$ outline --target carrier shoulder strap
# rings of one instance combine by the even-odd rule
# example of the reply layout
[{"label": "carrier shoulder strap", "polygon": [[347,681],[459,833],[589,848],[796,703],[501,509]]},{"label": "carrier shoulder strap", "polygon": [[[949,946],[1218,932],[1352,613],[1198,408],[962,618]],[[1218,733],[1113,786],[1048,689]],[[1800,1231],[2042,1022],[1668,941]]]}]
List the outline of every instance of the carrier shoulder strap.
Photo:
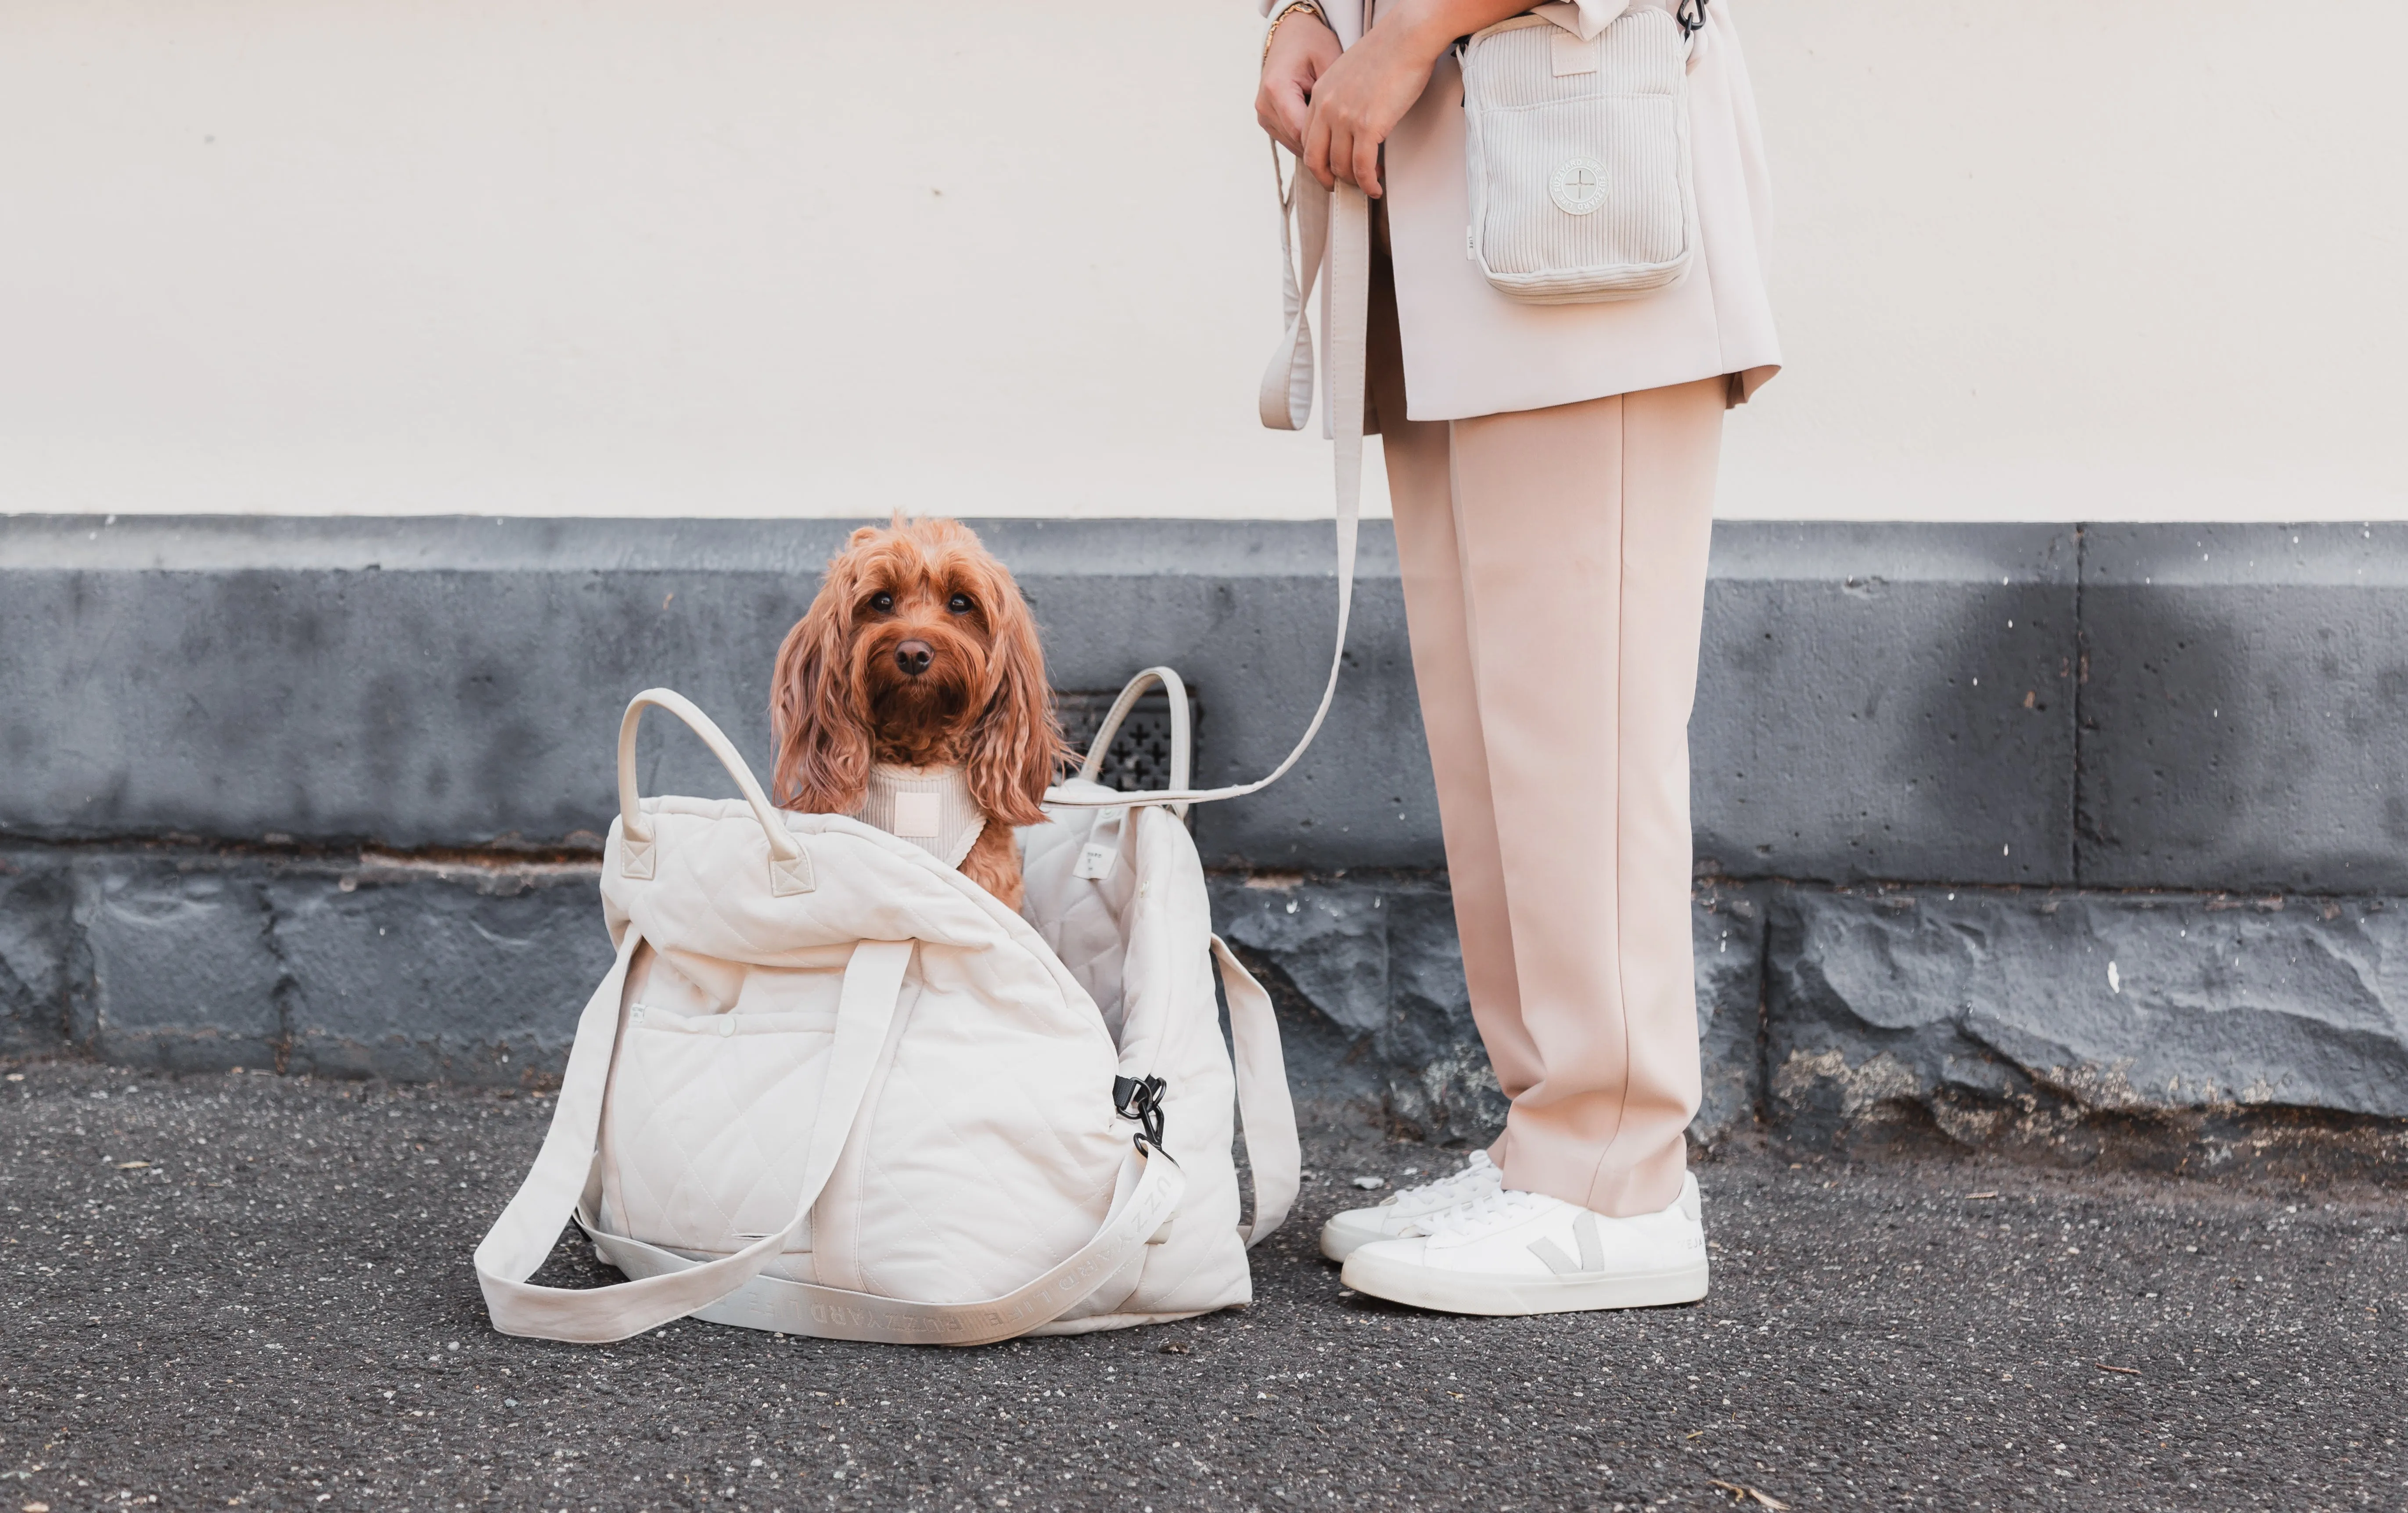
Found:
[{"label": "carrier shoulder strap", "polygon": [[[904,1343],[984,1344],[1020,1334],[1063,1314],[1114,1275],[1176,1210],[1184,1190],[1184,1176],[1168,1157],[1141,1144],[1135,1147],[1117,1199],[1094,1237],[1065,1260],[1006,1296],[966,1304],[928,1304],[796,1283],[760,1274],[789,1246],[824,1189],[857,1118],[901,994],[914,943],[865,941],[856,945],[843,978],[836,1035],[794,1217],[785,1227],[730,1255],[700,1261],[602,1230],[592,1213],[589,1189],[627,973],[638,938],[631,929],[621,943],[616,961],[583,1010],[548,1133],[530,1173],[475,1252],[475,1264],[493,1324],[500,1333],[580,1343],[623,1340],[685,1316],[818,1337]],[[572,1216],[586,1229],[598,1252],[631,1279],[597,1289],[563,1289],[530,1284]]]},{"label": "carrier shoulder strap", "polygon": [[[1095,1235],[1071,1255],[1007,1295],[967,1304],[927,1304],[758,1275],[693,1316],[704,1320],[809,1337],[896,1344],[978,1346],[1015,1337],[1054,1320],[1104,1286],[1175,1216],[1184,1192],[1184,1176],[1169,1156],[1140,1140],[1134,1146],[1117,1189],[1122,1194]],[[587,1226],[599,1254],[630,1277],[687,1275],[706,1263],[658,1246]]]},{"label": "carrier shoulder strap", "polygon": [[1239,1104],[1254,1190],[1254,1212],[1251,1223],[1241,1227],[1241,1237],[1250,1249],[1279,1228],[1294,1203],[1300,1186],[1300,1145],[1273,1005],[1269,996],[1216,933],[1210,942],[1219,966],[1227,1004]]},{"label": "carrier shoulder strap", "polygon": [[[1180,788],[1104,794],[1050,788],[1043,800],[1051,806],[1091,809],[1214,801],[1255,793],[1291,771],[1313,741],[1331,708],[1342,666],[1355,572],[1361,488],[1369,256],[1369,217],[1368,198],[1354,185],[1325,190],[1299,166],[1285,180],[1280,197],[1286,331],[1265,376],[1258,397],[1261,418],[1268,428],[1301,430],[1311,412],[1313,385],[1312,340],[1308,310],[1316,278],[1326,261],[1327,378],[1326,420],[1334,449],[1339,606],[1332,664],[1318,705],[1299,741],[1272,771],[1252,783],[1209,789]],[[1279,178],[1278,148],[1273,146],[1275,180]]]},{"label": "carrier shoulder strap", "polygon": [[807,1151],[796,1213],[785,1226],[734,1253],[681,1271],[595,1289],[561,1289],[526,1281],[547,1259],[584,1192],[595,1154],[620,1024],[625,980],[639,936],[630,929],[622,939],[614,963],[582,1011],[550,1128],[530,1172],[475,1251],[474,1263],[494,1329],[505,1333],[580,1343],[603,1343],[626,1338],[708,1307],[752,1280],[792,1243],[833,1171],[870,1085],[914,948],[911,941],[858,943],[845,970],[825,1083]]}]

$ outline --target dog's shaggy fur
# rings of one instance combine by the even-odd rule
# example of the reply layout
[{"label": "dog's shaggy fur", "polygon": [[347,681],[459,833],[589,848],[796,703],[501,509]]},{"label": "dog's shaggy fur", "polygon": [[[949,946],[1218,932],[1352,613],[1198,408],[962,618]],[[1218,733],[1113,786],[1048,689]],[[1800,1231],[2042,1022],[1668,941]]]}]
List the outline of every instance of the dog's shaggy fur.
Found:
[{"label": "dog's shaggy fur", "polygon": [[848,815],[861,808],[873,762],[961,767],[973,800],[989,821],[960,871],[1014,909],[1023,897],[1020,862],[1011,827],[1039,823],[1041,797],[1068,754],[1053,708],[1036,627],[1013,578],[967,526],[949,519],[909,520],[898,514],[887,528],[863,527],[830,563],[814,603],[785,638],[777,660],[771,707],[777,748],[773,797],[781,807]]}]

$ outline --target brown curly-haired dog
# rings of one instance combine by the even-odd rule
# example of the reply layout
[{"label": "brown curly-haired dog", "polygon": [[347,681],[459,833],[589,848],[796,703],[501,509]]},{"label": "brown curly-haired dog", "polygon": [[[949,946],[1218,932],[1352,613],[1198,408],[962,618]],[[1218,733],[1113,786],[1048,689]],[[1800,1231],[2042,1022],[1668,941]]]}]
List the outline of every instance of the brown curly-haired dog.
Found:
[{"label": "brown curly-haired dog", "polygon": [[951,519],[909,520],[898,514],[889,527],[862,527],[829,564],[814,603],[785,638],[777,660],[771,707],[777,748],[773,798],[782,808],[852,815],[864,802],[873,763],[960,767],[972,801],[989,821],[959,869],[1010,908],[1022,901],[1020,860],[1011,828],[1041,821],[1040,800],[1068,753],[1051,701],[1036,626],[1010,574],[967,526]]}]

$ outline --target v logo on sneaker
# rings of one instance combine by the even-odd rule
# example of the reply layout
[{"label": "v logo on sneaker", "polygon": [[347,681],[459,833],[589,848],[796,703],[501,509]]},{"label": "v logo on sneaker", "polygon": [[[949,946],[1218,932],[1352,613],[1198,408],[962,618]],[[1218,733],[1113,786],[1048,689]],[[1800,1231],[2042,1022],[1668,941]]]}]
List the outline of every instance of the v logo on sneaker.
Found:
[{"label": "v logo on sneaker", "polygon": [[1555,1275],[1601,1272],[1606,1265],[1596,1214],[1584,1211],[1572,1222],[1572,1232],[1581,1255],[1577,1263],[1566,1256],[1552,1239],[1542,1238],[1530,1243],[1526,1248]]}]

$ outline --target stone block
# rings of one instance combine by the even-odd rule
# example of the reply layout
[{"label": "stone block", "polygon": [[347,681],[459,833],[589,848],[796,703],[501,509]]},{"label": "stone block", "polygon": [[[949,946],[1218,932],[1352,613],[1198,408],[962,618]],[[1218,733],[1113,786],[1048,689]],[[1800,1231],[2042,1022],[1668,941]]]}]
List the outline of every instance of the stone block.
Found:
[{"label": "stone block", "polygon": [[1696,971],[1701,1071],[1701,1105],[1689,1129],[1692,1140],[1710,1146],[1754,1126],[1761,1092],[1763,962],[1765,915],[1760,888],[1724,885],[1701,886],[1692,904],[1692,942]]},{"label": "stone block", "polygon": [[[1203,712],[1197,733],[1197,780],[1207,786],[1244,783],[1270,772],[1302,733],[1326,681],[1337,610],[1333,534],[1326,523],[1104,521],[1056,522],[979,522],[987,542],[1012,566],[1045,633],[1049,675],[1059,689],[1111,689],[1146,665],[1172,665],[1195,687]],[[1411,670],[1392,530],[1385,521],[1364,523],[1346,665],[1327,720],[1313,747],[1281,784],[1252,797],[1197,807],[1194,833],[1208,867],[1252,870],[1424,869],[1442,864],[1435,800]]]},{"label": "stone block", "polygon": [[613,959],[596,894],[598,870],[591,865],[445,865],[387,862],[344,872],[290,875],[267,883],[279,950],[290,979],[286,1001],[290,1070],[324,1074],[496,1084],[538,1082],[557,1076],[566,1060],[580,1012]]},{"label": "stone block", "polygon": [[71,958],[75,950],[75,885],[63,859],[44,851],[0,852],[0,1055],[36,1054],[59,1049],[66,1041],[69,1009]]},{"label": "stone block", "polygon": [[1314,1118],[1340,1118],[1367,1112],[1391,1126],[1441,1141],[1484,1140],[1502,1122],[1503,1102],[1471,1024],[1448,897],[1442,881],[1426,873],[1312,879],[1286,873],[1216,874],[1210,879],[1216,927],[1249,960],[1284,1008],[1282,1029],[1292,1079]]},{"label": "stone block", "polygon": [[1973,883],[2071,883],[2076,623],[2075,533],[2071,526],[1727,523],[1716,527],[1696,710],[1691,723],[1693,832],[1701,871],[1730,877],[1834,881],[1940,878]]},{"label": "stone block", "polygon": [[76,922],[91,968],[71,1022],[78,1042],[112,1062],[180,1072],[277,1065],[283,1042],[281,998],[284,980],[259,875],[205,862],[108,855],[78,860]]},{"label": "stone block", "polygon": [[2408,915],[2396,901],[2285,900],[2259,907],[2214,896],[1927,888],[1856,891],[1772,890],[1767,982],[1769,1094],[1774,1116],[1802,1140],[1828,1140],[1861,1123],[1927,1117],[1955,1139],[1978,1143],[2096,1116],[2144,1116],[2247,1105],[2300,1107],[2395,1118],[2408,1116]]},{"label": "stone block", "polygon": [[2081,880],[2089,886],[2279,890],[2368,895],[2408,892],[2408,523],[2086,526],[2083,575],[2089,679],[2082,690]]},{"label": "stone block", "polygon": [[[1340,1117],[1347,1107],[1370,1110],[1390,1126],[1445,1143],[1485,1143],[1501,1128],[1507,1108],[1470,1013],[1450,896],[1442,878],[1426,874],[1312,879],[1288,874],[1213,877],[1214,915],[1222,933],[1253,960],[1289,1009],[1283,1024],[1292,1077],[1324,1117]],[[1711,1145],[1753,1120],[1756,1101],[1763,907],[1748,889],[1722,886],[1700,890],[1692,912],[1705,1096],[1691,1134]]]}]

